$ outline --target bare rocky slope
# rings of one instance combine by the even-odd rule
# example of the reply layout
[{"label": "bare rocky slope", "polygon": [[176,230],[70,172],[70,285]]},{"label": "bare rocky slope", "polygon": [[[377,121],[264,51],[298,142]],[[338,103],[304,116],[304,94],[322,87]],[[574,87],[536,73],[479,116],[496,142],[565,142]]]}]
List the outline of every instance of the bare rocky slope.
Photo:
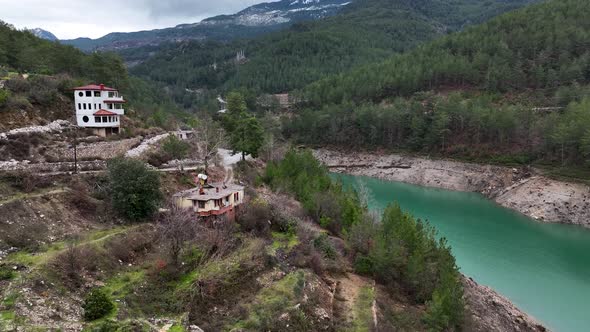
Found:
[{"label": "bare rocky slope", "polygon": [[490,288],[476,283],[473,279],[464,277],[463,281],[467,314],[464,330],[473,332],[496,331],[508,332],[525,331],[549,331],[533,318],[519,309],[506,298],[500,295]]},{"label": "bare rocky slope", "polygon": [[323,149],[314,150],[314,155],[333,172],[371,177],[451,190],[480,193],[502,205],[522,213],[539,221],[579,225],[590,228],[590,186],[553,180],[536,173],[534,169],[522,168],[510,168],[497,166],[473,164],[447,160],[438,160],[394,154],[346,153]]}]

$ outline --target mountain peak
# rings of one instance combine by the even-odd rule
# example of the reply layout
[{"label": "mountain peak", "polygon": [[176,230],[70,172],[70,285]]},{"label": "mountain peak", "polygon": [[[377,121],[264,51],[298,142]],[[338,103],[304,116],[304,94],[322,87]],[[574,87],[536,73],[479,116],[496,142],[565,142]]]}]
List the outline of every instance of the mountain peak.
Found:
[{"label": "mountain peak", "polygon": [[215,24],[231,24],[247,26],[265,26],[289,23],[305,20],[316,20],[333,15],[343,7],[349,4],[352,0],[282,0],[274,2],[266,2],[251,6],[233,15],[223,15],[209,18],[195,25],[204,24],[210,25]]},{"label": "mountain peak", "polygon": [[53,41],[57,41],[58,39],[55,35],[48,31],[40,28],[35,28],[33,29],[26,29],[34,35],[39,38],[48,40]]}]

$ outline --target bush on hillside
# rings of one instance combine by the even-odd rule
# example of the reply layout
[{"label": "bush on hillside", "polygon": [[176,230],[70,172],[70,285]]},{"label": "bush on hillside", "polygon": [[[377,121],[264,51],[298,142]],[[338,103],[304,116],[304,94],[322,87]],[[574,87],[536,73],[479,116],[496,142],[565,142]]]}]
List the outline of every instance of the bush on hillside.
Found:
[{"label": "bush on hillside", "polygon": [[169,135],[168,137],[164,139],[161,147],[162,151],[172,158],[172,159],[176,159],[180,160],[181,159],[186,158],[190,149],[190,145],[173,135]]},{"label": "bush on hillside", "polygon": [[168,162],[172,160],[172,157],[160,149],[160,150],[153,151],[148,154],[147,158],[147,162],[151,165],[155,167],[159,167]]},{"label": "bush on hillside", "polygon": [[9,91],[8,90],[0,89],[0,107],[4,106],[6,103],[10,95]]},{"label": "bush on hillside", "polygon": [[39,76],[32,79],[31,89],[28,93],[28,100],[32,103],[41,105],[48,106],[55,102],[58,96],[57,83],[55,80],[44,76]]},{"label": "bush on hillside", "polygon": [[358,196],[355,192],[346,190],[339,184],[332,182],[325,167],[320,164],[309,151],[303,152],[289,151],[281,162],[272,162],[268,163],[262,180],[275,190],[284,190],[293,194],[302,204],[304,208],[318,223],[322,222],[329,230],[336,234],[347,230],[362,219],[363,209]]},{"label": "bush on hillside", "polygon": [[9,109],[18,110],[28,110],[32,108],[32,106],[28,99],[22,96],[20,96],[10,95],[5,103],[5,107]]},{"label": "bush on hillside", "polygon": [[158,173],[148,169],[144,163],[138,160],[121,158],[113,159],[108,162],[108,169],[110,188],[110,194],[113,207],[121,216],[130,221],[138,221],[146,218],[152,215],[156,212],[163,197],[160,188],[160,179]]},{"label": "bush on hillside", "polygon": [[9,280],[13,278],[14,277],[14,273],[9,267],[5,266],[0,266],[0,281],[5,280]]},{"label": "bush on hillside", "polygon": [[84,310],[84,318],[86,321],[90,321],[98,319],[104,317],[113,311],[115,306],[110,297],[102,290],[98,288],[95,288],[87,295],[82,306]]},{"label": "bush on hillside", "polygon": [[269,236],[273,218],[274,220],[273,212],[270,206],[267,202],[260,199],[251,200],[250,204],[246,205],[241,209],[237,219],[242,231],[248,232],[252,232],[259,236]]},{"label": "bush on hillside", "polygon": [[25,79],[20,77],[16,77],[6,81],[5,86],[7,89],[14,93],[22,93],[27,92],[31,89],[31,84]]}]

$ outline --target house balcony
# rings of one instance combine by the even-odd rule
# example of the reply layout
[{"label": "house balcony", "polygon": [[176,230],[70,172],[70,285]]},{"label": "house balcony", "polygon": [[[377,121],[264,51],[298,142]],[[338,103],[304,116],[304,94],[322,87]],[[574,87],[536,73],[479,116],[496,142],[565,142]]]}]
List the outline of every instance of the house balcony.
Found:
[{"label": "house balcony", "polygon": [[106,108],[104,109],[110,112],[114,113],[118,115],[124,115],[124,109],[112,109]]},{"label": "house balcony", "polygon": [[221,208],[205,211],[199,211],[197,212],[199,216],[203,217],[212,216],[216,216],[223,215],[227,213],[233,209],[233,206],[231,205],[226,205],[228,206],[220,207]]},{"label": "house balcony", "polygon": [[118,122],[99,122],[101,123],[96,122],[89,124],[80,125],[83,127],[92,127],[101,128],[116,127],[120,127],[120,122],[116,121]]}]

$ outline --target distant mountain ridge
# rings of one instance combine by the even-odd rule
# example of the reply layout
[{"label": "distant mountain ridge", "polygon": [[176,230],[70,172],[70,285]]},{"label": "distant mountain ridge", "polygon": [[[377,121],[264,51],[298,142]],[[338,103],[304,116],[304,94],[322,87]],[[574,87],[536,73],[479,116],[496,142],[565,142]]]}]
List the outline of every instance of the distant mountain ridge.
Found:
[{"label": "distant mountain ridge", "polygon": [[[263,3],[249,7],[233,15],[222,15],[206,19],[195,25],[202,25],[211,24],[215,25],[226,24],[232,24],[248,26],[256,26],[281,24],[303,20],[318,19],[333,15],[340,9],[351,2],[353,0],[282,0],[277,2]],[[180,25],[179,28],[185,25]]]},{"label": "distant mountain ridge", "polygon": [[[487,20],[500,14],[540,0],[355,0],[332,16],[322,19],[293,24],[290,28],[247,40],[236,40],[230,43],[206,43],[192,42],[163,44],[156,48],[144,48],[128,49],[120,53],[128,63],[136,64],[131,70],[133,74],[172,86],[191,89],[233,89],[243,87],[259,92],[280,93],[300,88],[327,75],[345,72],[359,65],[374,63],[444,35]],[[249,60],[237,66],[233,65],[237,51],[244,51]],[[293,9],[303,4],[296,1],[283,2],[267,4],[267,6],[278,6],[282,4]],[[319,3],[307,1],[304,5],[312,7]],[[261,9],[270,12],[275,8],[269,7]],[[331,3],[324,0],[320,3],[326,6]],[[242,12],[231,17],[236,20]]]},{"label": "distant mountain ridge", "polygon": [[225,41],[242,37],[252,37],[267,32],[275,31],[298,22],[316,20],[335,15],[340,9],[349,4],[352,0],[282,0],[280,1],[257,4],[231,15],[222,15],[209,18],[197,23],[183,24],[170,28],[124,33],[111,33],[97,39],[81,38],[60,41],[63,43],[74,46],[85,51],[97,50],[113,50],[152,45],[157,45],[163,42],[191,40],[203,40],[208,39]]},{"label": "distant mountain ridge", "polygon": [[30,32],[37,37],[47,40],[53,41],[57,41],[58,39],[54,34],[46,30],[39,28],[36,28],[32,29],[28,29],[29,33]]}]

